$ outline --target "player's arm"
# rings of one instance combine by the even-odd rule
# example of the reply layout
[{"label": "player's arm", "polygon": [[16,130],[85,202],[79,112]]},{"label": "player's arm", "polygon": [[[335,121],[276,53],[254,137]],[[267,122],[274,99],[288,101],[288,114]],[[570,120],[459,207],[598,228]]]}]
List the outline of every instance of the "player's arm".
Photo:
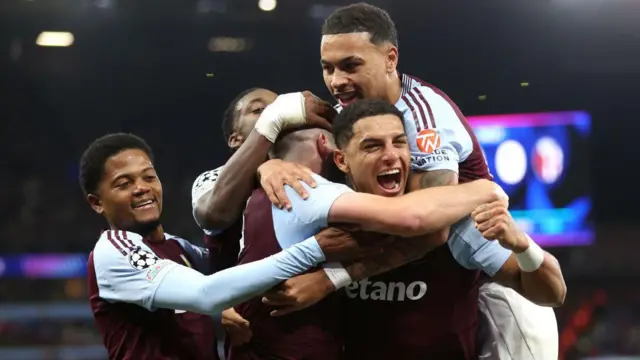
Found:
[{"label": "player's arm", "polygon": [[[493,280],[501,284],[512,288],[531,301],[537,304],[547,306],[561,306],[564,302],[566,295],[566,285],[564,281],[559,263],[555,257],[549,253],[543,250],[529,238],[530,244],[526,249],[522,249],[517,253],[512,253],[499,271],[494,275]],[[535,257],[541,259],[540,265],[532,264],[534,266],[525,271],[518,260],[530,248],[532,252],[538,252]]]},{"label": "player's arm", "polygon": [[165,259],[158,259],[149,248],[136,248],[126,250],[106,240],[100,240],[93,251],[93,259],[99,291],[99,296],[107,301],[132,303],[150,310],[158,308],[181,309],[206,314],[214,314],[263,292],[280,282],[305,271],[328,259],[342,260],[345,254],[351,254],[357,246],[335,233],[320,233],[315,236],[307,239],[267,258],[225,270],[212,275],[206,276],[190,268]]},{"label": "player's arm", "polygon": [[224,171],[220,171],[215,185],[202,194],[195,200],[194,215],[197,222],[202,228],[213,231],[226,229],[232,225],[241,214],[255,184],[255,175],[258,167],[267,159],[269,150],[272,143],[266,138],[254,130],[248,137],[245,142],[224,166]]},{"label": "player's arm", "polygon": [[361,225],[364,230],[379,232],[407,237],[422,235],[436,231],[449,226],[466,216],[479,205],[498,200],[505,197],[504,193],[495,183],[485,180],[479,180],[467,184],[452,186],[446,186],[418,190],[402,196],[390,198],[362,193],[347,193],[338,198],[331,208],[329,215],[329,223],[349,223]]},{"label": "player's arm", "polygon": [[[500,213],[496,208],[505,207],[499,204],[491,208],[492,215],[489,221],[483,221],[479,216],[486,212],[474,212],[474,218],[480,222],[475,227],[471,219],[452,228],[452,235],[448,243],[454,256],[463,267],[481,269],[499,283],[511,287],[533,302],[544,306],[558,306],[563,303],[566,293],[566,286],[557,260],[551,255],[541,249],[530,239],[528,235],[520,230],[510,217],[502,217]],[[502,228],[506,230],[498,234],[497,228]]]},{"label": "player's arm", "polygon": [[[307,92],[280,95],[273,104],[269,105],[261,115],[253,130],[240,148],[229,160],[225,166],[225,171],[221,172],[216,185],[208,194],[196,202],[194,214],[199,224],[205,229],[224,229],[232,225],[240,216],[255,184],[255,177],[259,167],[267,158],[271,146],[276,140],[281,130],[308,124],[324,127],[330,127],[330,123],[321,116],[327,116],[326,108],[331,109],[330,105]],[[280,162],[279,174],[274,174],[273,168],[270,174],[258,174],[263,187],[273,188],[282,193],[279,189],[285,184],[292,184],[300,196],[305,196],[303,188],[298,186],[297,179],[308,181],[310,185],[314,185],[309,173],[299,165]],[[279,205],[286,207],[289,199],[279,199]]]}]

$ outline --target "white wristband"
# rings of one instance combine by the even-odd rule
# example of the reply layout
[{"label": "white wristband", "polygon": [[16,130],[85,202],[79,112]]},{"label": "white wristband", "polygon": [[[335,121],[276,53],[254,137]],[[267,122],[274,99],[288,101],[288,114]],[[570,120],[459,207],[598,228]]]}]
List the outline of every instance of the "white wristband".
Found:
[{"label": "white wristband", "polygon": [[282,130],[290,127],[303,125],[306,123],[305,114],[305,104],[304,97],[301,92],[279,95],[273,103],[266,107],[256,123],[255,127],[256,131],[273,143],[274,143]]},{"label": "white wristband", "polygon": [[544,260],[544,251],[533,241],[529,238],[529,247],[524,252],[516,254],[516,259],[519,266],[522,271],[527,272],[532,272],[538,270],[542,264]]},{"label": "white wristband", "polygon": [[340,289],[352,283],[352,280],[347,270],[339,263],[327,263],[323,264],[323,268],[327,276],[333,284],[336,290]]}]

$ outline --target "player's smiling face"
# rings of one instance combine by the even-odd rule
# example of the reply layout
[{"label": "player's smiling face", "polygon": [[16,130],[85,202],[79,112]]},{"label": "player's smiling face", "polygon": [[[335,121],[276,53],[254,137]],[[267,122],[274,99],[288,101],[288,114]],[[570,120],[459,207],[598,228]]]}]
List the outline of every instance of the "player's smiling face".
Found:
[{"label": "player's smiling face", "polygon": [[321,62],[324,80],[328,89],[342,106],[346,106],[358,99],[372,98],[390,101],[387,97],[388,91],[387,87],[389,75],[396,72],[397,58],[397,49],[389,44],[376,45],[371,42],[369,33],[363,32],[359,33],[353,33],[330,35],[323,35],[321,43]]},{"label": "player's smiling face", "polygon": [[235,108],[236,115],[235,126],[235,132],[231,135],[228,145],[233,148],[239,147],[246,139],[254,127],[263,110],[269,105],[274,102],[278,95],[276,93],[266,89],[259,88],[252,91],[247,94],[238,101]]},{"label": "player's smiling face", "polygon": [[353,126],[353,135],[347,146],[334,152],[334,160],[339,168],[347,174],[354,186],[356,191],[371,193],[388,197],[402,195],[404,192],[409,172],[410,154],[407,137],[401,120],[394,115],[386,114],[359,119]]},{"label": "player's smiling face", "polygon": [[111,225],[118,229],[143,233],[153,230],[159,225],[160,216],[162,208],[162,187],[152,163],[144,151],[137,149],[127,149],[109,158],[105,163],[103,176],[98,186],[98,195],[89,195],[89,201],[96,212],[105,216]]}]

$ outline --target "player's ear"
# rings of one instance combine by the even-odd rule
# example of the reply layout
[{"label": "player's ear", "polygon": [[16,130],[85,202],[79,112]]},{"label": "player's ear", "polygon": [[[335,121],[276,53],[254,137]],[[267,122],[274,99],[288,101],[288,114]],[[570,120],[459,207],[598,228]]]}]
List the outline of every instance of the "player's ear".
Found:
[{"label": "player's ear", "polygon": [[243,136],[240,134],[236,132],[235,132],[230,135],[228,142],[228,146],[233,149],[239,148],[245,140]]},{"label": "player's ear", "polygon": [[104,211],[104,208],[102,207],[102,203],[100,199],[97,195],[92,194],[88,194],[87,196],[87,200],[92,208],[97,214],[102,215]]},{"label": "player's ear", "polygon": [[398,58],[399,56],[397,47],[390,45],[387,50],[386,59],[386,69],[388,74],[395,73],[397,70]]},{"label": "player's ear", "polygon": [[318,152],[321,158],[324,159],[331,155],[331,154],[334,150],[331,143],[325,134],[322,133],[318,135],[317,140],[317,146]]},{"label": "player's ear", "polygon": [[333,151],[333,158],[334,162],[339,169],[344,173],[348,173],[349,169],[349,166],[346,159],[344,152],[342,150],[336,149],[338,150]]}]

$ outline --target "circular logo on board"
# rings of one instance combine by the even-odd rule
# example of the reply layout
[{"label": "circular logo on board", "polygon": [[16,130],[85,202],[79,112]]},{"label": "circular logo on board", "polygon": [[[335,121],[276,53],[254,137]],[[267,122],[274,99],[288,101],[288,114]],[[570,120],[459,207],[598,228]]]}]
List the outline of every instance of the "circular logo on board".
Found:
[{"label": "circular logo on board", "polygon": [[562,174],[564,167],[564,154],[562,148],[555,139],[547,136],[541,138],[536,142],[532,156],[532,165],[535,173],[539,180],[545,183],[550,184],[556,182]]},{"label": "circular logo on board", "polygon": [[424,129],[418,133],[416,140],[417,147],[422,153],[430,154],[440,147],[440,137],[436,130],[430,129]]},{"label": "circular logo on board", "polygon": [[526,175],[527,163],[527,157],[524,147],[518,142],[514,140],[506,140],[499,145],[495,154],[495,166],[498,177],[504,183],[508,185],[514,185],[522,181]]}]

